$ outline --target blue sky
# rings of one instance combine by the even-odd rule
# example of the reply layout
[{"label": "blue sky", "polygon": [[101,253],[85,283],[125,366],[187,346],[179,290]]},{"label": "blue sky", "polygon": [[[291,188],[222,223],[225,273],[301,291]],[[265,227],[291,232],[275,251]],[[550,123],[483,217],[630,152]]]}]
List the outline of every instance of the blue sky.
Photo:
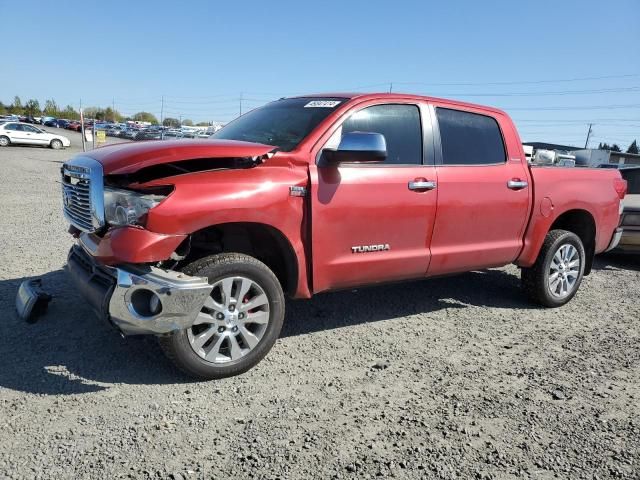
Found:
[{"label": "blue sky", "polygon": [[238,114],[241,98],[244,111],[281,96],[311,92],[338,91],[387,91],[392,81],[394,90],[455,98],[504,108],[516,121],[523,139],[584,145],[588,122],[595,122],[591,145],[605,140],[625,147],[640,134],[640,0],[522,1],[362,1],[282,2],[144,1],[75,2],[67,1],[0,0],[0,11],[11,12],[11,22],[3,15],[2,37],[16,48],[4,48],[0,73],[0,100],[9,103],[17,93],[24,100],[53,98],[60,104],[111,105],[127,115],[144,109],[160,116],[161,96],[165,98],[164,115],[202,120],[229,120]]}]

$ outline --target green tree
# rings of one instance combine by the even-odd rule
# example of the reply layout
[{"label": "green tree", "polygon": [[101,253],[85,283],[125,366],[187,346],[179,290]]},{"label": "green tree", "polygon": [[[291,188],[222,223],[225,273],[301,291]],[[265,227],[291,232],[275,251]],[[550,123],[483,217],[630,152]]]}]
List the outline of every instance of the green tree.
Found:
[{"label": "green tree", "polygon": [[26,103],[24,109],[25,113],[28,115],[33,116],[37,116],[41,114],[41,110],[40,108],[39,101],[36,99],[29,99]]},{"label": "green tree", "polygon": [[620,147],[616,144],[612,144],[609,149],[610,151],[615,152],[620,152],[622,151]]},{"label": "green tree", "polygon": [[639,154],[640,152],[640,150],[637,144],[637,142],[635,139],[628,148],[626,152],[627,153],[635,154]]},{"label": "green tree", "polygon": [[83,113],[85,118],[88,119],[102,119],[103,115],[103,110],[99,107],[94,107],[96,106],[92,107],[87,107],[83,109]]},{"label": "green tree", "polygon": [[50,116],[57,117],[59,113],[59,109],[56,103],[53,99],[50,99],[46,100],[45,105],[43,112],[45,116]]},{"label": "green tree", "polygon": [[134,121],[149,122],[153,124],[158,124],[158,121],[156,117],[152,114],[151,113],[142,111],[135,114],[134,114],[132,118]]},{"label": "green tree", "polygon": [[122,121],[123,117],[118,111],[111,108],[112,107],[107,107],[104,111],[104,120],[115,122],[119,122]]},{"label": "green tree", "polygon": [[163,119],[163,126],[175,128],[180,126],[180,122],[177,118],[168,117]]},{"label": "green tree", "polygon": [[209,122],[200,122],[195,125],[197,126],[209,126]]},{"label": "green tree", "polygon": [[10,112],[13,114],[17,115],[21,115],[25,112],[23,112],[23,108],[20,97],[15,95],[13,103],[10,107]]},{"label": "green tree", "polygon": [[189,126],[193,126],[193,121],[190,119],[185,119],[182,123],[182,125]]},{"label": "green tree", "polygon": [[8,111],[6,106],[1,102],[0,103],[0,115],[6,115]]},{"label": "green tree", "polygon": [[70,120],[79,120],[80,117],[79,112],[74,109],[72,105],[67,105],[64,110],[60,112],[60,116],[63,118]]}]

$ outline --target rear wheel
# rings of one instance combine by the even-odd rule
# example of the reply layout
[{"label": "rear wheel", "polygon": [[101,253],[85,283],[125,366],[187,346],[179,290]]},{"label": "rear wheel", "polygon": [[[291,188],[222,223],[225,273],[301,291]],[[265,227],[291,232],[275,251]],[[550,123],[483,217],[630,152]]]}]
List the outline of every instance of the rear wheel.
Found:
[{"label": "rear wheel", "polygon": [[62,141],[58,140],[59,139],[55,139],[50,142],[50,147],[55,150],[61,149],[63,146]]},{"label": "rear wheel", "polygon": [[189,275],[207,277],[213,288],[193,325],[187,329],[159,338],[162,349],[178,368],[191,376],[204,379],[217,379],[241,374],[253,367],[268,353],[277,339],[283,324],[285,307],[282,289],[276,277],[268,267],[253,257],[234,253],[226,253],[206,257],[187,266],[183,271]]},{"label": "rear wheel", "polygon": [[578,290],[584,274],[585,262],[585,251],[582,242],[578,236],[571,232],[563,230],[551,230],[546,237],[535,264],[531,268],[522,268],[522,284],[529,297],[535,302],[548,307],[559,307],[571,300]]},{"label": "rear wheel", "polygon": [[9,145],[11,143],[9,138],[5,136],[0,136],[0,147],[5,147]]}]

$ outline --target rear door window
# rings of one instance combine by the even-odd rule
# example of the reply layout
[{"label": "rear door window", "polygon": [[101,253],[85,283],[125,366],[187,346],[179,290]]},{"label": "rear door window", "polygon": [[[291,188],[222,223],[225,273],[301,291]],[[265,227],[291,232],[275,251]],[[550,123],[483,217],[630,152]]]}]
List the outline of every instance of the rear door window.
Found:
[{"label": "rear door window", "polygon": [[443,165],[488,165],[504,163],[506,159],[506,153],[501,132],[496,120],[489,116],[459,110],[437,107],[436,112],[441,138]]}]

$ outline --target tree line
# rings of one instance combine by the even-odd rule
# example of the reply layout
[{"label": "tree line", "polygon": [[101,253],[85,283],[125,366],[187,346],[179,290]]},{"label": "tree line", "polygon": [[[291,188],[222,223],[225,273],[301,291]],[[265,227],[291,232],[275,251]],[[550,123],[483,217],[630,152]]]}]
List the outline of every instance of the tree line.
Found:
[{"label": "tree line", "polygon": [[[606,150],[614,152],[622,152],[622,149],[615,143],[611,145],[601,142],[597,148],[601,150]],[[626,153],[636,154],[640,154],[640,148],[639,148],[636,140],[634,140],[627,149]]]},{"label": "tree line", "polygon": [[[10,114],[22,116],[48,116],[70,120],[80,120],[80,113],[71,104],[63,108],[57,104],[55,100],[51,99],[46,100],[42,108],[38,99],[29,99],[23,104],[19,96],[15,96],[12,104],[5,104],[0,101],[0,115],[5,115]],[[119,111],[110,107],[88,107],[83,109],[84,117],[98,120],[115,122],[134,121],[148,122],[152,124],[159,124],[157,117],[151,113],[142,111],[129,116],[122,115]],[[195,124],[191,119],[186,119],[181,121],[175,118],[168,117],[163,119],[163,125],[170,127],[178,127],[182,125],[193,126],[209,126],[209,122],[202,122]]]}]

